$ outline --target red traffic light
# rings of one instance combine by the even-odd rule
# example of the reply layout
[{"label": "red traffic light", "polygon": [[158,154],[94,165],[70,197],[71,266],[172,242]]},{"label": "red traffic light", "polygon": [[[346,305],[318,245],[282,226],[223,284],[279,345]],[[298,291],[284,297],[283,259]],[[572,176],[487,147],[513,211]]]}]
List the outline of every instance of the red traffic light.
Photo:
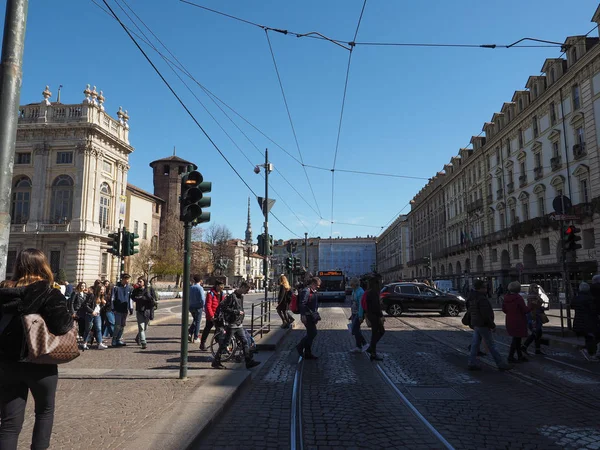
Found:
[{"label": "red traffic light", "polygon": [[569,225],[565,230],[565,234],[568,235],[573,235],[579,232],[581,230],[576,227],[572,225]]}]

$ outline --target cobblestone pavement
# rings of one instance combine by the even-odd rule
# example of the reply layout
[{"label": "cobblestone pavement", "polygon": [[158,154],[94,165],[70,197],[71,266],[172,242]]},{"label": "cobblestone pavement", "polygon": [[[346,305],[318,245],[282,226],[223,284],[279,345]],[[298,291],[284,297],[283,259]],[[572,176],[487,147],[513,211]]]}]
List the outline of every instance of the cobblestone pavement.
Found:
[{"label": "cobblestone pavement", "polygon": [[[427,317],[423,315],[404,315],[399,319],[387,318],[386,325],[387,332],[382,341],[381,350],[386,358],[381,365],[396,384],[455,448],[474,449],[596,449],[600,448],[600,430],[597,419],[597,397],[600,380],[596,366],[588,366],[589,372],[582,371],[575,363],[571,367],[544,358],[532,357],[530,362],[515,367],[515,374],[499,372],[487,366],[480,372],[467,372],[466,367],[466,356],[457,350],[466,351],[471,335],[443,323],[457,325],[459,319]],[[558,362],[575,355],[552,355]],[[509,348],[499,345],[500,352],[506,356]],[[507,344],[508,338],[497,336],[499,342]],[[591,408],[581,404],[579,400],[591,403]],[[406,324],[412,325],[424,331],[415,330]],[[555,392],[560,385],[561,392]]]},{"label": "cobblestone pavement", "polygon": [[[304,361],[302,410],[304,449],[394,448],[429,449],[442,448],[431,435],[400,402],[394,393],[385,383],[365,354],[349,354],[352,345],[346,325],[348,312],[339,307],[328,305],[321,309],[323,321],[319,323],[319,332],[314,345],[314,352],[320,356],[319,361]],[[290,448],[290,423],[292,388],[298,357],[294,347],[304,334],[304,328],[293,331],[285,340],[276,354],[256,376],[251,385],[229,409],[196,444],[195,448],[234,448],[239,449]]]},{"label": "cobblestone pavement", "polygon": [[[92,348],[70,363],[60,367],[61,372],[57,394],[55,419],[51,445],[52,449],[76,450],[84,448],[90,448],[123,450],[146,429],[159,421],[183,400],[206,382],[217,372],[210,368],[210,353],[198,351],[198,344],[190,344],[189,363],[190,378],[185,381],[174,379],[148,379],[159,369],[179,369],[179,353],[180,319],[178,315],[165,313],[168,303],[163,301],[155,322],[148,329],[148,348],[143,350],[133,342],[136,331],[129,330],[126,334],[127,347],[116,349],[96,350]],[[30,397],[27,407],[26,420],[20,437],[19,450],[29,448],[33,424],[33,401]],[[129,369],[136,373],[142,372],[146,375],[108,379],[103,377],[101,369],[116,369]],[[89,378],[68,375],[84,369],[91,369]],[[136,322],[128,320],[130,325]]]}]

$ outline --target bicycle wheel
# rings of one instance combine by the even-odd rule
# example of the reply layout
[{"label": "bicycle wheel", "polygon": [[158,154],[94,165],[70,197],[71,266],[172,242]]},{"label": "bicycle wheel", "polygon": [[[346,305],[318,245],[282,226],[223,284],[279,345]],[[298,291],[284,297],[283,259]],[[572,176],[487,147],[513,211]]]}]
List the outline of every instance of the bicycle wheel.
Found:
[{"label": "bicycle wheel", "polygon": [[[231,339],[226,349],[221,356],[221,362],[225,362],[229,360],[236,350],[236,346],[235,339]],[[219,332],[215,332],[211,341],[210,347],[213,357],[216,357],[217,352],[219,348],[219,344],[223,334],[220,330]]]}]

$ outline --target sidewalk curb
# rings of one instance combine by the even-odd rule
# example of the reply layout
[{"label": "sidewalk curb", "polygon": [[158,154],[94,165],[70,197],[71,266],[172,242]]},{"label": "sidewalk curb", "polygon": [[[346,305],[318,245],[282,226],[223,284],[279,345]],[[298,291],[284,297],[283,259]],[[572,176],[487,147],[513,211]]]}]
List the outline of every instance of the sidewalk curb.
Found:
[{"label": "sidewalk curb", "polygon": [[[247,369],[221,371],[215,369],[206,382],[198,386],[194,391],[190,393],[187,399],[162,417],[160,423],[154,423],[144,429],[140,430],[140,436],[127,446],[127,450],[188,450],[196,440],[210,429],[211,425],[223,415],[241,392],[252,382],[253,373]],[[263,337],[257,347],[264,351],[274,351],[293,328],[273,330]]]}]

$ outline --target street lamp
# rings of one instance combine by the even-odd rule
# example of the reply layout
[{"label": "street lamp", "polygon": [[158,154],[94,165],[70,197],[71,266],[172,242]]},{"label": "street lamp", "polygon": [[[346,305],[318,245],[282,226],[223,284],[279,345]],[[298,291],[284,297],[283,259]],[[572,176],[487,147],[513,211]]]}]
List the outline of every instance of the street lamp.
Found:
[{"label": "street lamp", "polygon": [[269,210],[273,203],[269,200],[268,191],[268,183],[269,173],[274,169],[273,165],[269,163],[268,154],[268,149],[265,150],[265,163],[254,167],[254,172],[259,175],[261,167],[265,170],[265,196],[261,203],[260,198],[259,199],[259,203],[262,209],[264,216],[264,241],[263,269],[265,296],[265,301],[268,301],[268,290],[269,268],[269,260],[271,249],[269,243],[270,242],[268,228],[268,218]]}]

